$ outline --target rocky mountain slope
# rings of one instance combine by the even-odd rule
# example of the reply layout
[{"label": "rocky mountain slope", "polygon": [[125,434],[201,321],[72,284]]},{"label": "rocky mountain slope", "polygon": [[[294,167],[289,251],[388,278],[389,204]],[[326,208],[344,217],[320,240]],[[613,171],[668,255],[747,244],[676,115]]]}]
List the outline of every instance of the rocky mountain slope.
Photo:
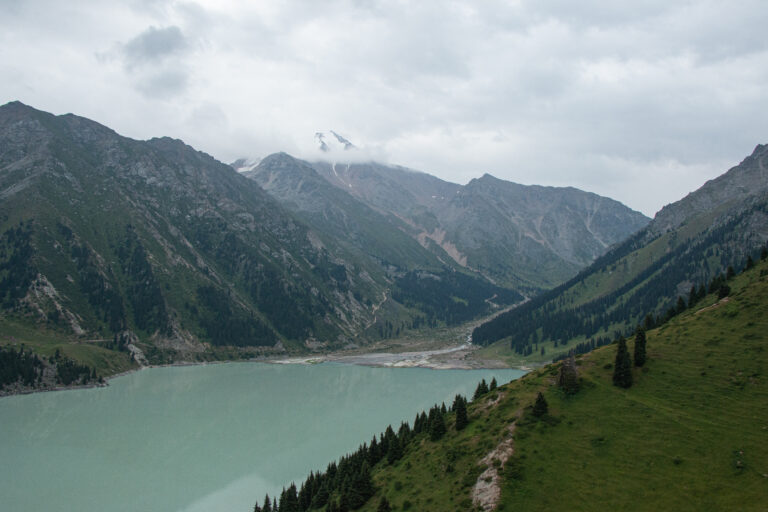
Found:
[{"label": "rocky mountain slope", "polygon": [[562,351],[577,344],[631,330],[640,322],[652,323],[678,305],[680,300],[687,301],[693,287],[706,287],[711,280],[729,267],[742,268],[749,257],[756,258],[768,239],[768,146],[758,145],[752,154],[737,166],[679,201],[663,208],[648,226],[611,250],[568,282],[532,300],[523,306],[475,329],[473,338],[477,343],[488,344],[504,339],[509,349],[520,355],[541,351],[542,359],[551,358],[553,349]]},{"label": "rocky mountain slope", "polygon": [[380,301],[386,282],[373,279],[366,271],[366,262],[359,262],[331,240],[324,240],[283,208],[255,183],[214,159],[170,138],[134,141],[92,121],[72,115],[54,116],[14,102],[0,108],[0,282],[3,319],[31,320],[78,337],[106,340],[118,347],[133,346],[151,354],[159,351],[204,352],[211,346],[296,347],[316,338],[343,345],[374,320],[373,304]]},{"label": "rocky mountain slope", "polygon": [[321,177],[309,164],[284,153],[267,156],[252,170],[243,172],[244,176],[252,179],[289,209],[297,214],[314,229],[336,239],[342,244],[360,251],[384,265],[393,265],[402,269],[417,268],[437,270],[452,260],[446,255],[439,259],[423,247],[407,233],[409,227],[394,215],[386,215],[374,210],[345,191],[333,186]]},{"label": "rocky mountain slope", "polygon": [[[61,349],[66,356],[98,366],[100,376],[137,363],[254,356],[265,353],[346,347],[396,335],[404,329],[430,325],[454,325],[523,299],[520,295],[445,264],[406,233],[404,222],[369,208],[284,154],[264,159],[256,168],[271,175],[263,184],[274,190],[287,190],[295,184],[287,170],[297,170],[302,181],[297,189],[305,209],[288,210],[250,178],[177,140],[166,138],[138,141],[126,138],[99,124],[74,115],[54,116],[14,101],[0,108],[0,343],[33,342],[46,357]],[[254,165],[244,163],[244,174],[252,174]]]},{"label": "rocky mountain slope", "polygon": [[311,164],[326,180],[382,213],[395,216],[410,227],[410,234],[424,246],[442,258],[445,253],[458,265],[480,273],[499,283],[532,290],[552,287],[564,281],[604,252],[612,245],[623,240],[646,224],[649,219],[613,200],[570,188],[525,186],[497,179],[487,174],[463,186],[443,181],[427,174],[400,167],[371,163],[336,163],[318,162]]},{"label": "rocky mountain slope", "polygon": [[283,153],[268,156],[251,170],[242,174],[251,178],[324,238],[333,240],[360,261],[369,261],[368,272],[375,278],[388,279],[391,285],[386,305],[400,304],[412,313],[409,318],[400,313],[397,320],[378,321],[370,326],[369,333],[381,337],[397,335],[402,329],[443,324],[454,325],[491,311],[497,306],[511,304],[524,299],[518,292],[497,286],[479,274],[456,263],[450,255],[437,246],[427,249],[416,240],[417,230],[393,214],[376,210],[325,180],[309,164]]}]

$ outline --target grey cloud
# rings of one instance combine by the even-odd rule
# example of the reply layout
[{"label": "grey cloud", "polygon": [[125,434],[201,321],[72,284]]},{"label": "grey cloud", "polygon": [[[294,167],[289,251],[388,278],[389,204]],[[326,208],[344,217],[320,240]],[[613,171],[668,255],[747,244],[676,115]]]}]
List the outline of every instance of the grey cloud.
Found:
[{"label": "grey cloud", "polygon": [[178,26],[171,26],[159,29],[152,26],[128,42],[123,47],[123,53],[129,65],[136,65],[148,62],[156,62],[171,56],[180,54],[189,48],[189,44]]},{"label": "grey cloud", "polygon": [[[0,34],[5,34],[0,74],[20,79],[0,81],[0,96],[89,115],[121,131],[129,118],[132,137],[163,135],[180,137],[223,160],[301,149],[318,129],[333,127],[364,148],[379,148],[395,163],[423,169],[453,181],[465,181],[483,171],[511,180],[582,187],[629,201],[651,215],[662,204],[652,189],[662,183],[671,200],[690,191],[751,151],[755,144],[768,142],[768,96],[764,87],[768,80],[768,11],[763,0],[692,0],[681,2],[650,0],[628,6],[597,0],[514,0],[393,2],[385,0],[288,0],[281,2],[218,2],[214,0],[120,0],[89,5],[42,0],[33,3],[13,2],[8,16],[0,18]],[[124,100],[117,109],[113,100],[118,93]],[[82,55],[99,55],[96,65]],[[87,99],[80,92],[86,87],[93,92]]]},{"label": "grey cloud", "polygon": [[136,77],[135,86],[145,97],[156,99],[168,99],[183,93],[187,88],[189,80],[188,72],[178,69],[168,69],[164,70],[153,71]]}]

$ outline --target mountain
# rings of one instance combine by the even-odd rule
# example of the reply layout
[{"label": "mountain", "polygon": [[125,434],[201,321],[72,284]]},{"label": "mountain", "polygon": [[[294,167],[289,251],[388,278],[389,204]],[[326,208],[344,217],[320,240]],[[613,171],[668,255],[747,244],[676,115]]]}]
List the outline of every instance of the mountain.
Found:
[{"label": "mountain", "polygon": [[532,291],[552,287],[563,282],[610,248],[647,224],[647,218],[616,201],[572,188],[525,186],[497,179],[487,174],[463,186],[443,181],[430,175],[405,168],[374,163],[338,163],[319,162],[311,164],[326,180],[379,212],[397,217],[410,226],[410,235],[441,257],[446,253],[458,265],[481,274],[497,283]]},{"label": "mountain", "polygon": [[267,156],[255,168],[242,174],[255,181],[324,239],[333,240],[363,265],[372,279],[388,287],[384,294],[387,306],[402,305],[409,311],[396,312],[397,320],[387,320],[370,325],[369,334],[385,338],[404,329],[423,325],[435,327],[442,322],[452,326],[492,311],[493,307],[512,304],[524,299],[519,293],[496,285],[455,263],[449,254],[437,247],[431,251],[424,248],[415,238],[416,232],[411,226],[393,214],[375,210],[345,191],[334,186],[324,179],[307,163],[283,153]]},{"label": "mountain", "polygon": [[405,510],[434,511],[457,510],[724,510],[764,511],[768,452],[765,434],[768,397],[766,370],[768,363],[764,332],[768,329],[768,260],[729,280],[730,296],[720,299],[713,293],[659,328],[647,332],[647,359],[643,367],[631,367],[632,385],[628,388],[613,385],[616,343],[579,356],[573,362],[576,384],[566,392],[558,382],[566,363],[551,364],[532,371],[519,380],[478,391],[469,405],[457,398],[448,412],[440,407],[418,413],[413,423],[389,428],[354,453],[348,454],[281,495],[281,503],[289,503],[298,488],[296,510]]},{"label": "mountain", "polygon": [[568,282],[477,328],[472,335],[475,343],[488,344],[503,340],[518,355],[531,355],[538,350],[542,360],[551,359],[552,351],[572,349],[577,343],[594,342],[596,338],[613,338],[616,332],[628,332],[641,322],[651,325],[661,317],[673,315],[681,300],[689,302],[729,267],[742,268],[749,257],[755,258],[768,239],[768,146],[758,145],[752,154],[735,167],[679,201],[663,208],[648,226],[610,250]]},{"label": "mountain", "polygon": [[322,239],[253,182],[223,164],[175,139],[163,138],[142,141],[130,140],[95,122],[74,115],[54,116],[15,102],[0,107],[0,296],[2,323],[34,324],[80,339],[102,340],[101,348],[138,348],[152,361],[208,353],[222,346],[239,346],[246,351],[300,347],[317,339],[335,346],[345,345],[373,322],[384,285],[373,280],[337,243]]},{"label": "mountain", "polygon": [[408,226],[396,217],[379,213],[343,190],[334,187],[320,176],[309,164],[284,153],[279,153],[267,157],[251,170],[242,174],[252,179],[289,209],[296,213],[316,230],[336,239],[341,243],[360,251],[384,264],[391,264],[404,269],[417,268],[439,270],[451,258],[445,257],[443,262],[426,250],[407,233]]},{"label": "mountain", "polygon": [[[311,169],[285,155],[272,156],[257,163],[239,161],[240,172],[174,139],[132,140],[88,119],[72,115],[55,116],[15,102],[0,106],[0,336],[16,345],[20,340],[47,358],[55,353],[96,368],[103,376],[139,363],[250,357],[267,353],[350,347],[399,334],[403,329],[461,323],[523,299],[517,293],[446,265],[404,232],[401,220],[379,213],[329,184]],[[306,209],[289,211],[256,183],[255,169],[267,188],[286,191],[300,178],[297,195]]]},{"label": "mountain", "polygon": [[355,150],[356,146],[349,140],[332,130],[331,129],[330,135],[324,132],[316,132],[314,138],[319,150],[325,153],[331,152]]}]

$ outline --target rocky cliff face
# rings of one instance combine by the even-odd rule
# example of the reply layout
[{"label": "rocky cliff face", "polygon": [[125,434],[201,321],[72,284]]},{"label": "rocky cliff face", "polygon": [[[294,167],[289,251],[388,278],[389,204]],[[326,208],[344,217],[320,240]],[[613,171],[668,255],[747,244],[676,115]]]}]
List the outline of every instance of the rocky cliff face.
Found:
[{"label": "rocky cliff face", "polygon": [[372,163],[363,164],[321,163],[312,165],[326,180],[378,211],[396,216],[408,224],[410,234],[425,247],[448,255],[459,265],[478,272],[497,282],[524,288],[551,287],[562,282],[605,252],[608,247],[621,241],[647,224],[647,218],[616,201],[572,188],[562,188],[518,185],[486,175],[463,186],[443,181],[430,175],[403,168]]},{"label": "rocky cliff face", "polygon": [[703,186],[679,201],[666,206],[658,212],[649,227],[650,232],[661,234],[676,229],[692,217],[703,214],[718,216],[730,210],[737,210],[765,196],[768,189],[768,145],[757,145],[752,154],[746,158],[739,164],[720,176],[707,182]]},{"label": "rocky cliff face", "polygon": [[406,271],[412,269],[440,269],[444,262],[450,262],[451,258],[443,253],[441,260],[431,252],[424,249],[408,232],[414,231],[403,220],[389,213],[376,210],[342,189],[334,186],[320,176],[311,165],[281,152],[267,157],[253,170],[244,173],[315,229],[367,258],[371,258],[383,265],[392,265]]}]

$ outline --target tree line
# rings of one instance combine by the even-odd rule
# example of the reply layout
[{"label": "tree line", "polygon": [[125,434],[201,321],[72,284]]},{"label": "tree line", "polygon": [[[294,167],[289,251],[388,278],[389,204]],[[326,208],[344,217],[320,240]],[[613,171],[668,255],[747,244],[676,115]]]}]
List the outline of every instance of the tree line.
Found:
[{"label": "tree line", "polygon": [[73,384],[86,385],[93,382],[103,382],[103,378],[99,376],[94,368],[79,363],[65,356],[57,349],[54,354],[48,358],[42,358],[23,345],[18,350],[13,347],[7,347],[0,346],[0,389],[16,384],[31,388],[41,388],[44,384],[43,378],[46,368],[54,368],[55,383],[66,386]]},{"label": "tree line", "polygon": [[752,260],[752,256],[741,246],[732,229],[752,213],[750,209],[693,241],[681,244],[667,253],[615,291],[576,307],[567,307],[562,293],[583,283],[588,276],[599,271],[609,271],[619,259],[647,243],[643,231],[602,257],[587,269],[566,283],[476,328],[472,335],[473,343],[486,345],[507,337],[512,350],[519,354],[531,354],[533,345],[548,340],[564,342],[579,336],[591,338],[615,325],[635,325],[661,309],[661,318],[677,307],[677,283],[692,279],[707,280],[711,277],[711,271],[701,255],[720,256],[720,268],[732,267],[737,261]]},{"label": "tree line", "polygon": [[[449,409],[444,403],[417,414],[412,426],[407,422],[402,422],[396,432],[390,424],[379,436],[374,435],[369,443],[364,443],[355,451],[328,465],[325,471],[311,472],[308,478],[299,486],[294,483],[283,489],[279,496],[265,496],[260,505],[257,500],[253,512],[305,512],[314,510],[330,512],[345,512],[359,509],[377,492],[371,477],[371,470],[379,464],[392,465],[401,459],[411,444],[428,440],[432,442],[440,440],[447,432],[447,415],[454,415],[454,429],[461,432],[469,423],[467,411],[468,400],[458,393]],[[489,386],[484,379],[479,383],[474,395],[474,400],[497,388],[495,377]],[[386,498],[382,498],[380,507],[388,511]]]},{"label": "tree line", "polygon": [[429,273],[421,271],[411,271],[396,280],[391,298],[404,305],[422,311],[426,317],[425,323],[434,328],[438,322],[443,322],[447,325],[457,325],[491,312],[491,306],[487,300],[493,297],[493,303],[506,305],[522,300],[522,296],[515,291],[500,287],[465,274],[451,270],[445,270],[438,273]]}]

